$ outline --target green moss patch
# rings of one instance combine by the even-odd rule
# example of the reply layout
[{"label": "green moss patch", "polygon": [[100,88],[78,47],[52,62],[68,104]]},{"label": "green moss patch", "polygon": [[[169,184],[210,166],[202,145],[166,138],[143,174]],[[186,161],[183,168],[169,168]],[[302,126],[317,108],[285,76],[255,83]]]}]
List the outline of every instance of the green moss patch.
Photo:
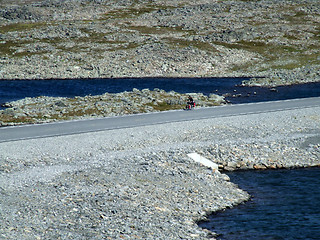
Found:
[{"label": "green moss patch", "polygon": [[38,28],[45,26],[47,26],[47,23],[40,22],[37,22],[33,23],[18,23],[10,24],[3,26],[1,26],[0,31],[0,33],[5,34],[3,33],[12,32],[23,32],[28,31],[33,29]]},{"label": "green moss patch", "polygon": [[21,47],[25,44],[29,44],[33,42],[30,41],[4,41],[0,42],[0,56],[5,56],[14,57],[18,57],[16,58],[22,57],[34,55],[47,53],[47,51],[43,51],[33,52],[27,50],[21,51],[17,51],[17,49]]},{"label": "green moss patch", "polygon": [[103,13],[102,19],[126,19],[135,18],[144,14],[150,13],[154,11],[168,9],[174,7],[160,5],[152,4],[145,5],[144,7],[138,6],[134,6],[134,3],[131,7],[127,7],[127,8],[113,10],[109,11],[104,14]]},{"label": "green moss patch", "polygon": [[190,41],[185,39],[179,38],[175,38],[171,37],[169,38],[164,38],[169,44],[175,47],[183,47],[181,48],[189,47],[193,47],[198,49],[201,50],[209,52],[216,52],[218,51],[211,43],[207,42],[196,41],[194,40]]}]

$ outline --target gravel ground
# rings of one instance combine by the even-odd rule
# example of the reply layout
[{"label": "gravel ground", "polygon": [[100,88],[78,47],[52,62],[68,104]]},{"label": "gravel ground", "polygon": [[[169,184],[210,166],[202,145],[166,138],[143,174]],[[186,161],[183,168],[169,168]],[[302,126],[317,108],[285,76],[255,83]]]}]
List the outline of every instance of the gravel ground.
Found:
[{"label": "gravel ground", "polygon": [[24,0],[0,0],[0,79],[45,79],[90,78],[145,77],[232,77],[236,76],[255,77],[245,84],[256,85],[282,85],[320,81],[320,43],[319,39],[320,5],[318,0],[269,0],[265,1],[231,0],[226,1],[208,0],[161,0],[155,1],[141,0],[137,1],[101,0]]},{"label": "gravel ground", "polygon": [[0,105],[8,108],[0,111],[0,126],[6,126],[30,123],[45,123],[55,121],[59,121],[77,119],[86,119],[92,117],[103,117],[142,113],[155,112],[168,110],[181,109],[185,108],[188,100],[188,96],[192,96],[195,102],[197,107],[208,107],[226,104],[224,97],[214,94],[207,96],[201,93],[195,93],[181,94],[173,91],[167,92],[157,88],[153,90],[145,89],[139,90],[135,88],[131,91],[127,91],[118,93],[106,93],[101,95],[87,96],[81,97],[77,96],[73,98],[40,96],[31,98],[29,97],[15,101],[10,102]]},{"label": "gravel ground", "polygon": [[212,212],[239,204],[247,200],[249,195],[230,182],[226,175],[199,165],[187,157],[187,153],[196,152],[219,164],[225,170],[265,168],[320,166],[320,107],[243,116],[218,118],[178,123],[173,123],[68,136],[0,143],[0,238],[7,239],[207,239],[215,235],[198,227],[197,222]]}]

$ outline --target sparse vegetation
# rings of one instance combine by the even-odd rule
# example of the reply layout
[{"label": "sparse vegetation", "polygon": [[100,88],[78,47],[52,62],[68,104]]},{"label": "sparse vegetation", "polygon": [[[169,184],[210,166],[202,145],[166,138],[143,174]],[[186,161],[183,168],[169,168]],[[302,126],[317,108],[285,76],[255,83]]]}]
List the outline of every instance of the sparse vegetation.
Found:
[{"label": "sparse vegetation", "polygon": [[6,25],[2,25],[0,29],[0,33],[3,34],[10,32],[24,32],[29,31],[35,29],[36,29],[47,26],[49,24],[42,22],[31,22],[23,23],[19,22],[21,23],[15,23]]},{"label": "sparse vegetation", "polygon": [[147,4],[143,6],[136,4],[133,1],[133,4],[125,8],[121,8],[113,10],[106,11],[101,17],[100,19],[113,19],[120,20],[127,19],[136,18],[144,14],[147,14],[156,11],[161,10],[165,10],[174,8],[174,7],[166,5],[148,4]]},{"label": "sparse vegetation", "polygon": [[[1,125],[44,122],[59,120],[67,120],[84,117],[105,116],[110,116],[139,113],[180,109],[184,109],[187,98],[187,94],[180,94],[172,91],[168,92],[161,90],[157,90],[151,91],[147,89],[141,90],[134,89],[132,92],[126,92],[114,94],[107,93],[102,95],[68,98],[39,97],[26,100],[20,100],[6,104],[11,107],[7,110],[0,110],[0,121]],[[224,103],[223,97],[218,97],[214,99],[210,99],[202,94],[193,94],[198,106],[215,106]]]},{"label": "sparse vegetation", "polygon": [[[287,71],[319,64],[320,35],[318,6],[307,1],[285,3],[274,1],[269,3],[261,2],[257,5],[251,0],[235,0],[234,3],[221,1],[214,3],[205,1],[201,4],[186,1],[153,3],[149,1],[132,1],[109,5],[101,3],[97,5],[93,2],[81,2],[78,7],[67,9],[62,5],[53,9],[46,8],[55,13],[56,19],[45,21],[43,15],[41,21],[22,21],[21,15],[18,21],[8,21],[1,26],[0,56],[7,58],[3,63],[4,69],[0,78],[58,78],[125,77],[139,77],[156,75],[189,77],[208,76],[242,76],[277,75],[277,71]],[[45,67],[36,69],[31,73],[29,64],[42,66],[40,60],[45,60],[46,64],[57,66],[50,73],[44,72]],[[101,71],[90,71],[85,67],[77,71],[69,71],[74,65],[81,66],[90,65]],[[182,66],[181,59],[190,59]],[[42,9],[35,9],[36,14]],[[288,83],[297,81],[290,79]],[[8,59],[15,59],[11,63]],[[33,46],[39,43],[39,47]]]},{"label": "sparse vegetation", "polygon": [[173,47],[183,47],[181,48],[189,47],[193,47],[203,51],[209,52],[207,53],[217,52],[216,48],[211,43],[207,42],[196,41],[194,40],[190,41],[183,38],[172,38],[166,37],[168,38],[163,38]]}]

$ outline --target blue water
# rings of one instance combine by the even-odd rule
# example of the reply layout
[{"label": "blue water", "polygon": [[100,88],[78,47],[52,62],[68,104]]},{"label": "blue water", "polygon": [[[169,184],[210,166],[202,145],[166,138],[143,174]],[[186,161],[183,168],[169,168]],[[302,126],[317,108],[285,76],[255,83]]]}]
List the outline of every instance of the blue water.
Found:
[{"label": "blue water", "polygon": [[[320,215],[319,211],[320,201],[319,191],[320,187],[320,169],[304,169],[286,171],[282,170],[274,171],[253,171],[228,173],[232,181],[237,183],[244,189],[253,195],[252,200],[245,204],[230,210],[218,213],[211,217],[211,222],[201,226],[206,227],[220,234],[221,239],[320,239]],[[316,83],[279,87],[274,91],[269,88],[255,87],[240,87],[241,82],[247,78],[124,78],[122,79],[89,79],[51,80],[0,80],[0,104],[28,97],[47,96],[54,96],[69,97],[102,94],[106,92],[113,93],[130,91],[134,88],[142,89],[147,88],[151,89],[158,88],[168,91],[173,90],[180,93],[201,92],[207,95],[211,93],[222,95],[228,95],[227,100],[234,104],[242,103],[288,99],[320,96],[320,83]]]},{"label": "blue water", "polygon": [[115,93],[126,91],[130,91],[134,88],[142,89],[147,88],[151,89],[158,88],[168,91],[172,90],[180,93],[197,92],[201,92],[207,95],[211,93],[222,95],[226,94],[229,95],[226,99],[232,103],[241,103],[265,101],[320,96],[320,83],[314,83],[299,85],[295,85],[287,87],[278,87],[272,92],[270,88],[254,87],[244,87],[240,86],[241,82],[249,78],[120,78],[118,79],[80,79],[58,80],[0,80],[0,104],[28,97],[47,96],[54,96],[69,97],[91,95],[98,95],[106,92]]},{"label": "blue water", "polygon": [[218,239],[236,240],[240,239],[251,240],[251,239],[274,240],[320,239],[320,168],[311,168],[307,169],[283,170],[253,171],[245,171],[228,173],[232,182],[236,183],[241,188],[247,191],[252,195],[252,199],[246,203],[236,207],[222,211],[212,215],[209,223],[201,223],[200,226],[211,230],[219,234]]},{"label": "blue water", "polygon": [[147,88],[152,89],[157,88],[169,91],[171,90],[182,93],[191,92],[202,92],[206,94],[214,93],[218,90],[223,93],[225,92],[232,91],[235,85],[239,84],[246,78],[173,78],[120,78],[118,79],[90,79],[50,80],[16,80],[12,81],[8,80],[0,80],[0,103],[20,99],[26,97],[49,96],[54,96],[69,97],[91,95],[99,95],[106,92],[115,93],[126,91],[130,91],[134,88],[142,89]]}]

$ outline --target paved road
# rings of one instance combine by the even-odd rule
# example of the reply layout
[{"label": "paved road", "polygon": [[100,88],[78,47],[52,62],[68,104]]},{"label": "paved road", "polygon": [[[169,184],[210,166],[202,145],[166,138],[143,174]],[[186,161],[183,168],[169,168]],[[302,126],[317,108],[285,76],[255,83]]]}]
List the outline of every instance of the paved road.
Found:
[{"label": "paved road", "polygon": [[42,138],[47,137],[67,135],[115,129],[151,125],[171,122],[175,122],[202,119],[253,114],[286,110],[320,106],[320,97],[312,98],[297,99],[281,101],[265,102],[245,104],[230,105],[207,108],[196,109],[191,111],[187,111],[181,110],[155,113],[131,115],[129,116],[114,117],[86,120],[80,120],[43,124],[18,126],[14,127],[6,127],[0,128],[0,143],[27,139]]}]

